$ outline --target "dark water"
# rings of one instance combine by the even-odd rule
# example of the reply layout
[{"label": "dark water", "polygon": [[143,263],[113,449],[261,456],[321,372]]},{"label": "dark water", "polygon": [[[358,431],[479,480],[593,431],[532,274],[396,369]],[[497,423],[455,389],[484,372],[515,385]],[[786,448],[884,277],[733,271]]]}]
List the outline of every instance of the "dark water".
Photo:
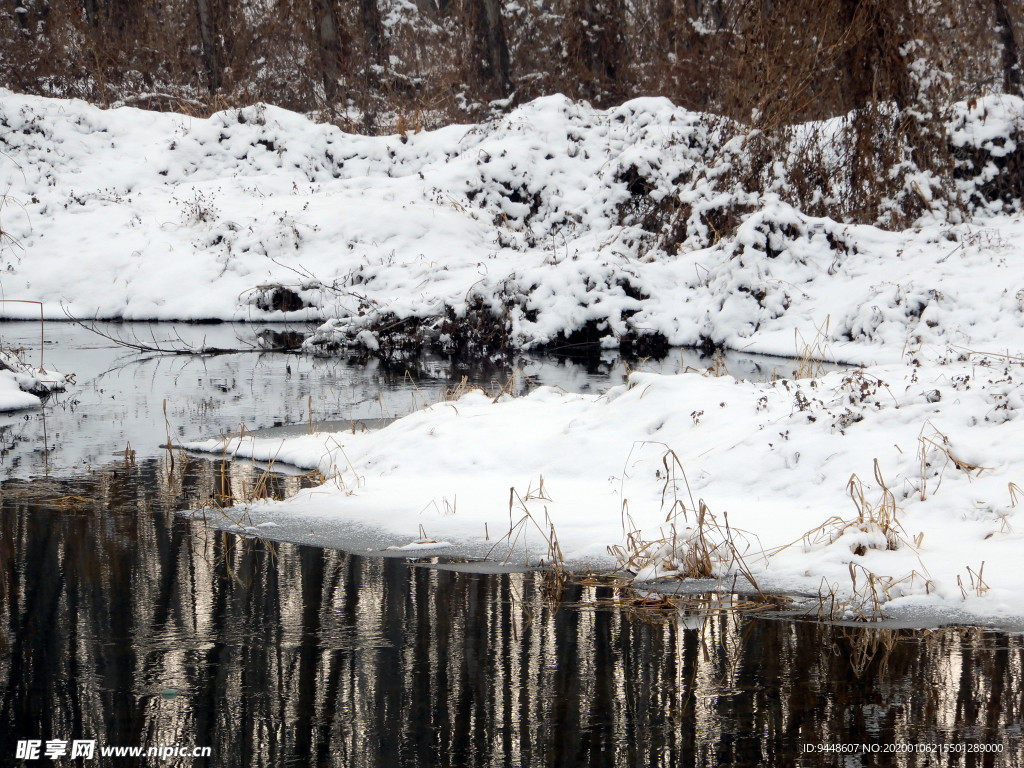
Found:
[{"label": "dark water", "polygon": [[[1024,763],[1022,692],[1024,688],[1024,637],[955,627],[931,631],[846,628],[744,613],[644,610],[632,604],[632,595],[604,582],[570,585],[560,603],[551,602],[543,573],[482,575],[290,544],[269,544],[207,529],[172,512],[179,507],[202,504],[240,483],[211,461],[168,464],[166,458],[106,465],[76,480],[7,481],[0,500],[0,765],[433,766],[870,766],[1012,766]],[[94,739],[97,745],[211,747],[211,758],[119,759],[16,761],[17,740]],[[876,754],[806,753],[818,744],[876,746]],[[1002,752],[883,752],[887,749],[932,749],[939,745]],[[300,479],[275,479],[270,490],[289,493]]]}]

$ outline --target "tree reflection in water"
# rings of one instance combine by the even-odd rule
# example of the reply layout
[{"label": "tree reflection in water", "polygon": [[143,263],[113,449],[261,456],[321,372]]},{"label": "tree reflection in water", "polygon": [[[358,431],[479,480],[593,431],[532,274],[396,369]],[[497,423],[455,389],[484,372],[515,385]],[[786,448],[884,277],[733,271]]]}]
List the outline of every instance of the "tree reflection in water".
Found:
[{"label": "tree reflection in water", "polygon": [[[561,606],[547,601],[541,575],[464,573],[304,546],[255,542],[204,530],[171,511],[217,493],[218,464],[195,460],[171,473],[161,461],[98,470],[79,482],[8,483],[2,492],[0,544],[0,763],[13,761],[16,739],[96,739],[98,744],[212,746],[216,766],[462,766],[965,765],[1021,764],[1024,643],[1019,635],[953,628],[930,631],[849,628],[723,613],[702,617],[628,610],[610,584],[570,585]],[[1001,744],[1003,753],[837,755],[805,753],[808,744]]]}]

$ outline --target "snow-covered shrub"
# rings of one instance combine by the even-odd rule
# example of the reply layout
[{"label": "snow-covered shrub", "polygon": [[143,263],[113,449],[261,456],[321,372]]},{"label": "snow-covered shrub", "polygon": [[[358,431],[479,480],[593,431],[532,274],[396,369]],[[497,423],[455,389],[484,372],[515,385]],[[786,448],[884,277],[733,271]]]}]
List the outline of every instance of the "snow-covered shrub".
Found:
[{"label": "snow-covered shrub", "polygon": [[949,127],[949,140],[956,163],[954,173],[965,201],[973,208],[991,212],[1019,209],[1024,195],[1024,99],[1012,95],[993,94],[955,104]]}]

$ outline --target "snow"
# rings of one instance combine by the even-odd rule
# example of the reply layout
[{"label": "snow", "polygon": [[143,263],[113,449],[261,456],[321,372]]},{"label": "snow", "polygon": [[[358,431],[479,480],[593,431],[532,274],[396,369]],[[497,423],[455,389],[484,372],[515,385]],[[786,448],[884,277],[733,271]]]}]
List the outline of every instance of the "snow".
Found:
[{"label": "snow", "polygon": [[15,375],[7,371],[0,371],[0,412],[12,411],[39,407],[40,399],[34,395],[21,389]]},{"label": "snow", "polygon": [[63,391],[66,383],[73,380],[73,376],[67,376],[52,370],[48,371],[41,367],[35,368],[23,360],[19,353],[24,351],[0,349],[0,413],[40,407],[40,397],[44,397],[55,391]]},{"label": "snow", "polygon": [[454,546],[449,542],[439,542],[431,540],[416,540],[404,545],[387,547],[389,550],[402,552],[417,553],[441,549],[445,549]]},{"label": "snow", "polygon": [[[893,365],[831,373],[821,378],[755,383],[694,373],[670,376],[639,372],[603,395],[581,395],[545,386],[524,397],[494,399],[479,391],[418,411],[377,432],[321,434],[283,440],[253,439],[191,443],[188,448],[285,461],[326,473],[328,483],[273,506],[275,512],[344,519],[399,534],[424,530],[431,536],[480,544],[516,529],[518,553],[530,553],[535,563],[546,557],[551,526],[566,561],[603,567],[626,565],[643,580],[677,575],[697,529],[697,511],[706,504],[708,540],[724,541],[727,522],[735,546],[715,553],[714,576],[727,579],[741,558],[762,588],[806,594],[835,588],[854,612],[872,613],[863,589],[870,576],[879,579],[878,593],[890,608],[956,605],[987,617],[1020,617],[1024,575],[1014,561],[1023,539],[1015,506],[1024,498],[1023,433],[1007,426],[1019,416],[1021,359],[967,355],[929,365]],[[607,548],[619,546],[627,555],[616,558]],[[675,549],[654,544],[675,537]],[[887,497],[893,519],[887,522]]]},{"label": "snow", "polygon": [[[833,355],[849,362],[894,362],[908,345],[989,342],[1017,348],[1024,331],[1024,261],[1014,258],[1024,223],[1006,212],[958,225],[932,216],[906,232],[890,232],[805,215],[777,194],[721,188],[743,142],[723,139],[721,127],[662,99],[639,99],[602,112],[557,96],[532,101],[493,123],[382,137],[352,136],[272,106],[258,105],[201,119],[122,108],[104,111],[80,102],[49,100],[0,92],[0,184],[5,191],[2,289],[5,298],[41,301],[47,318],[200,319],[310,319],[326,321],[311,347],[338,344],[381,350],[380,328],[406,318],[424,322],[421,333],[438,344],[455,343],[446,321],[481,314],[485,324],[507,332],[509,346],[525,349],[547,345],[592,326],[609,347],[640,336],[658,336],[671,346],[711,343],[751,351],[793,355],[795,332],[810,341],[827,321]],[[976,174],[976,184],[991,183],[1010,145],[995,138],[1024,124],[1024,102],[989,96],[981,103],[960,106],[951,137],[993,160]],[[730,202],[750,209],[734,236],[716,239],[708,216]],[[271,299],[277,286],[287,286],[306,307],[284,311]],[[7,301],[0,308],[6,317],[32,317],[36,307]],[[668,226],[686,230],[679,246],[662,247],[658,235]],[[657,207],[676,198],[691,208]]]},{"label": "snow", "polygon": [[[322,487],[252,509],[317,516],[385,530],[406,540],[483,544],[504,536],[531,559],[619,567],[645,580],[676,576],[703,558],[718,579],[748,571],[764,589],[836,596],[843,615],[871,614],[876,607],[956,607],[982,620],[1024,617],[1024,572],[1015,566],[1022,533],[1016,507],[1024,496],[1019,417],[1024,343],[1024,225],[1006,170],[1024,124],[1024,100],[996,95],[954,106],[949,139],[963,151],[958,184],[969,207],[965,218],[942,208],[932,179],[910,174],[928,211],[911,229],[895,232],[808,215],[787,200],[783,168],[767,193],[736,188],[728,179],[744,145],[715,122],[659,99],[639,99],[603,112],[558,96],[539,99],[487,124],[383,137],[354,136],[263,104],[201,119],[0,93],[0,188],[4,189],[3,297],[42,302],[44,315],[143,319],[304,319],[321,323],[309,349],[355,348],[386,355],[396,342],[386,329],[399,328],[439,347],[457,349],[467,328],[493,329],[510,349],[540,348],[592,331],[603,347],[624,347],[645,336],[672,345],[710,343],[744,351],[798,356],[803,350],[863,367],[813,378],[750,382],[690,372],[672,376],[638,371],[600,396],[544,386],[520,399],[474,391],[408,415],[379,431],[193,443],[188,447],[317,468],[329,478]],[[728,208],[742,212],[734,232],[716,232],[713,215]],[[30,304],[3,303],[5,317],[31,317]],[[282,286],[304,307],[281,304]]]}]

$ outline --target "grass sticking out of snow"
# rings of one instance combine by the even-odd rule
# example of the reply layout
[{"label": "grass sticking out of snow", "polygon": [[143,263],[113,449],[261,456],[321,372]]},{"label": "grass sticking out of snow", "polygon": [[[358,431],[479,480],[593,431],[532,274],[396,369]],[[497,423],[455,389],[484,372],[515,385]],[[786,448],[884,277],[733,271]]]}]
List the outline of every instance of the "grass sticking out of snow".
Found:
[{"label": "grass sticking out of snow", "polygon": [[927,497],[927,489],[929,477],[936,475],[931,469],[934,461],[938,460],[936,454],[942,457],[943,464],[942,469],[938,470],[936,483],[931,493],[937,492],[946,468],[951,465],[956,469],[970,474],[975,472],[977,477],[988,468],[977,465],[956,456],[952,450],[949,437],[936,428],[931,422],[927,421],[921,430],[918,440],[918,455],[920,462],[921,479],[920,484],[920,497],[923,502]]},{"label": "grass sticking out of snow", "polygon": [[[644,582],[666,579],[720,579],[730,574],[735,575],[741,575],[764,603],[768,601],[743,556],[751,550],[747,534],[730,527],[726,514],[721,523],[702,498],[695,503],[680,457],[668,447],[661,458],[663,483],[661,494],[661,507],[665,515],[665,525],[660,529],[661,537],[649,539],[630,514],[627,501],[622,506],[624,544],[608,546],[608,554],[615,558],[619,570],[632,574],[635,581]],[[686,501],[681,492],[685,486]]]},{"label": "grass sticking out of snow", "polygon": [[[539,476],[536,489],[530,482],[525,492],[521,493],[513,487],[509,489],[509,529],[494,546],[491,551],[503,544],[509,548],[504,560],[508,564],[518,553],[525,529],[532,528],[538,532],[545,544],[545,553],[540,558],[538,564],[547,571],[548,578],[545,582],[545,594],[555,601],[559,601],[572,574],[566,564],[554,525],[548,513],[547,506],[543,507],[543,518],[535,509],[540,503],[552,501],[545,491],[543,476]],[[525,552],[525,564],[530,565],[529,553]]]},{"label": "grass sticking out of snow", "polygon": [[[913,362],[833,372],[816,379],[753,382],[688,373],[670,376],[631,370],[628,382],[599,395],[579,395],[544,386],[518,398],[461,384],[449,395],[458,399],[420,410],[376,432],[305,436],[282,442],[268,439],[231,442],[230,452],[266,460],[276,458],[325,472],[329,487],[285,502],[305,514],[376,525],[409,537],[422,523],[435,537],[487,550],[499,535],[514,559],[552,568],[554,593],[571,567],[617,568],[638,585],[665,580],[712,580],[723,593],[742,589],[762,600],[770,593],[820,594],[817,614],[826,619],[874,619],[891,610],[946,610],[984,617],[1019,617],[1022,578],[1014,566],[1019,535],[1013,519],[1022,496],[1018,463],[1024,444],[1013,422],[1024,408],[1019,360],[919,351]],[[189,446],[223,452],[224,442]]]},{"label": "grass sticking out of snow", "polygon": [[798,329],[794,329],[794,336],[798,354],[797,353],[798,366],[794,374],[795,379],[817,378],[825,374],[827,360],[836,361],[828,344],[830,317],[826,317],[824,323],[817,327],[815,335],[810,342],[805,341]]}]

